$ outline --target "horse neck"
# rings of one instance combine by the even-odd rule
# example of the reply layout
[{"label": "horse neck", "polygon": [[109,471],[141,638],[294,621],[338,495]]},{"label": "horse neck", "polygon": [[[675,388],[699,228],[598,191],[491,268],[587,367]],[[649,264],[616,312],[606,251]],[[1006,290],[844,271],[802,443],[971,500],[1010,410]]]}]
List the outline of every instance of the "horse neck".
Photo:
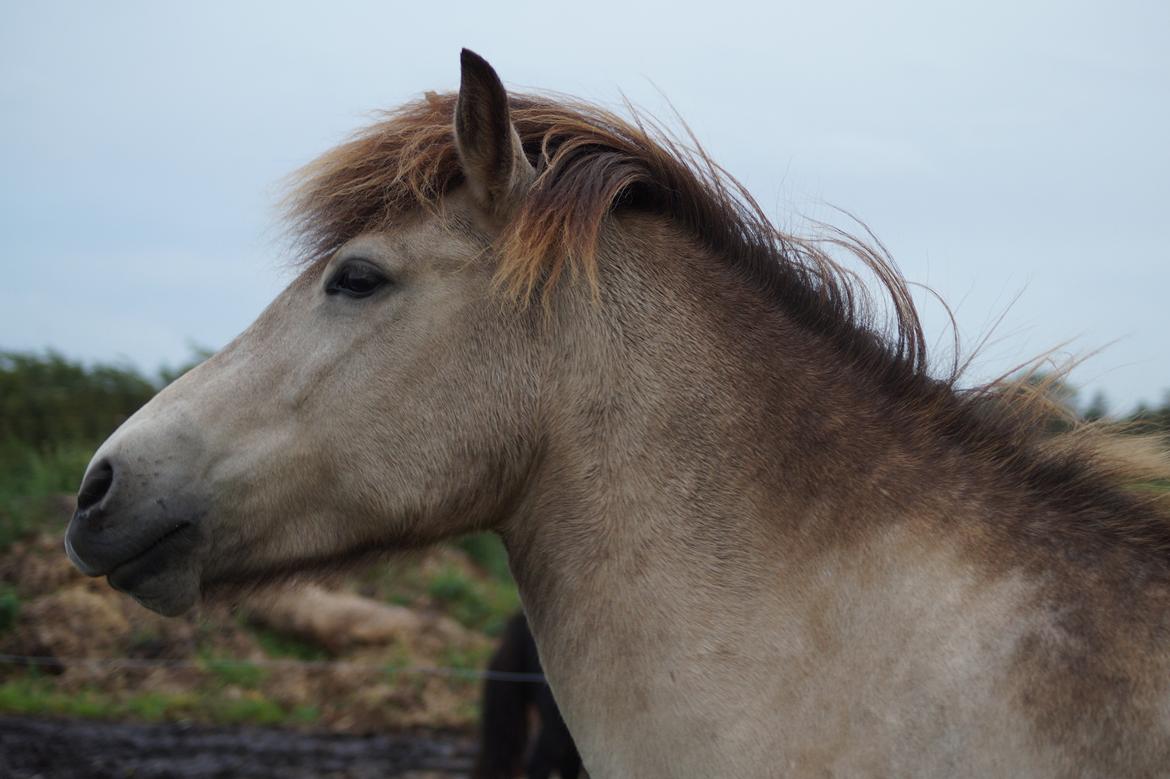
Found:
[{"label": "horse neck", "polygon": [[[664,624],[692,624],[715,613],[732,620],[754,608],[748,593],[777,588],[777,574],[829,545],[846,545],[875,524],[874,514],[896,504],[909,512],[919,489],[962,472],[909,441],[904,426],[878,406],[861,376],[835,363],[833,353],[737,282],[717,261],[650,220],[627,228],[628,240],[601,265],[601,302],[591,301],[587,292],[567,293],[552,328],[557,338],[546,394],[545,445],[525,506],[503,529],[526,606],[544,653],[553,645],[575,657],[599,634],[590,617],[604,623],[607,640],[635,642],[644,637],[646,614],[662,615]],[[573,609],[572,633],[559,612]],[[931,512],[948,511],[932,497]]]}]

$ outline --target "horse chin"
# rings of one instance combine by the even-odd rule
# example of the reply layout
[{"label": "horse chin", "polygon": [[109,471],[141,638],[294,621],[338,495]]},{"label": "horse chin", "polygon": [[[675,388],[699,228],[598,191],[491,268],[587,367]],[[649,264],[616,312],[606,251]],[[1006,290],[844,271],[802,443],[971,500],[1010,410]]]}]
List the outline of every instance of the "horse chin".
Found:
[{"label": "horse chin", "polygon": [[417,545],[399,545],[392,543],[366,545],[355,549],[339,550],[325,554],[284,560],[233,562],[220,554],[211,554],[207,565],[202,571],[200,587],[201,600],[205,603],[235,607],[244,601],[267,597],[290,587],[334,582],[340,577],[362,568],[382,562],[391,557],[401,559],[422,549]]},{"label": "horse chin", "polygon": [[153,582],[148,586],[138,590],[124,590],[114,583],[113,577],[109,578],[111,586],[128,594],[142,606],[165,617],[177,617],[189,611],[199,599],[199,587],[185,586],[185,583],[171,582]]},{"label": "horse chin", "polygon": [[168,550],[160,550],[157,554],[148,555],[131,561],[116,568],[107,575],[107,580],[111,587],[129,595],[146,608],[167,617],[179,616],[194,607],[200,599],[201,566],[197,555],[188,550],[175,554],[167,554]]}]

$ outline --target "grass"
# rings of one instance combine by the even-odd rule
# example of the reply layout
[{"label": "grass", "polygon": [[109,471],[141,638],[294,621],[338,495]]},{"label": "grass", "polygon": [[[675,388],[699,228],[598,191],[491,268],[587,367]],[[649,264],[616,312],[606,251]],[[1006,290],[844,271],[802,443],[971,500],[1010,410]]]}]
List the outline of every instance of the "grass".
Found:
[{"label": "grass", "polygon": [[300,661],[322,661],[330,659],[330,653],[324,648],[295,636],[279,632],[255,623],[245,620],[244,625],[253,635],[267,656],[274,658],[294,659]]},{"label": "grass", "polygon": [[462,537],[454,542],[453,546],[460,549],[477,565],[499,581],[504,582],[511,582],[512,578],[508,562],[507,553],[500,538],[492,533],[480,533]]},{"label": "grass", "polygon": [[466,627],[494,636],[499,634],[510,617],[520,608],[519,596],[513,583],[496,580],[474,580],[456,566],[445,566],[427,583],[427,594],[451,616]]},{"label": "grass", "polygon": [[20,609],[20,599],[15,589],[8,585],[0,584],[0,635],[2,635],[15,625]]},{"label": "grass", "polygon": [[52,497],[75,492],[96,445],[87,443],[64,445],[45,451],[8,442],[0,445],[0,551],[24,537],[41,530],[61,528],[64,519],[58,509],[49,503]]},{"label": "grass", "polygon": [[499,635],[507,621],[520,607],[519,595],[509,569],[506,551],[500,539],[494,534],[483,533],[463,537],[447,543],[448,547],[459,551],[470,565],[447,554],[440,554],[439,559],[449,561],[436,568],[431,565],[419,565],[409,556],[392,561],[389,565],[373,567],[358,575],[358,590],[362,595],[409,608],[438,608],[467,628],[493,636]]},{"label": "grass", "polygon": [[284,707],[252,690],[239,697],[193,692],[175,693],[146,692],[117,695],[94,689],[65,693],[55,689],[51,679],[37,674],[29,674],[0,683],[0,713],[25,716],[55,716],[110,720],[132,720],[150,722],[185,720],[221,725],[313,725],[318,719],[321,711],[313,706]]},{"label": "grass", "polygon": [[275,725],[284,724],[289,718],[290,712],[286,712],[279,704],[259,696],[236,699],[220,700],[212,699],[215,703],[207,713],[216,724],[244,724]]},{"label": "grass", "polygon": [[251,690],[257,689],[269,675],[269,671],[250,662],[204,654],[200,659],[199,665],[223,686],[234,686]]}]

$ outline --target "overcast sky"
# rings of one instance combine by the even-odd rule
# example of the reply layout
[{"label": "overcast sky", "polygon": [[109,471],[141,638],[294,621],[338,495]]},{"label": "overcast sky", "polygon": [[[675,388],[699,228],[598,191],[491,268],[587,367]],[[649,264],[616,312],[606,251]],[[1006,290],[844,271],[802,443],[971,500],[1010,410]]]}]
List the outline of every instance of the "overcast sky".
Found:
[{"label": "overcast sky", "polygon": [[[184,360],[191,344],[217,348],[249,323],[288,280],[275,205],[281,177],[342,139],[376,109],[394,106],[427,90],[457,87],[459,47],[471,47],[492,61],[509,87],[553,89],[613,105],[624,95],[661,116],[669,99],[715,158],[747,184],[782,226],[800,230],[802,216],[841,222],[829,204],[859,215],[889,247],[908,278],[932,286],[955,308],[964,342],[973,346],[1003,316],[970,379],[988,378],[1055,345],[1074,355],[1108,347],[1073,374],[1087,394],[1104,389],[1115,407],[1159,400],[1170,385],[1170,237],[1170,2],[964,2],[560,3],[448,2],[436,3],[7,3],[0,24],[0,349],[54,349],[82,359],[125,359],[147,369]],[[940,307],[924,302],[930,334],[947,344]]]}]

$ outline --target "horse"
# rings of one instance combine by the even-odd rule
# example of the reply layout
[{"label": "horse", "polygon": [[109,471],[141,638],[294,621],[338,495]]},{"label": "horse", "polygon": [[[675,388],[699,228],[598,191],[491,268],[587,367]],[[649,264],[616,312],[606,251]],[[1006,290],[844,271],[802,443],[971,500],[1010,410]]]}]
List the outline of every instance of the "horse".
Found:
[{"label": "horse", "polygon": [[485,59],[464,50],[459,90],[408,102],[306,167],[289,186],[289,225],[303,270],[238,338],[160,393],[101,444],[84,476],[65,542],[73,564],[165,616],[183,613],[204,598],[231,598],[256,585],[339,568],[477,530],[502,536],[549,682],[591,776],[1153,776],[1170,767],[1170,520],[1161,494],[1140,485],[1169,472],[1165,456],[1146,445],[1092,427],[1054,436],[1026,392],[959,386],[956,373],[934,368],[907,283],[876,241],[841,231],[805,238],[779,231],[745,190],[689,139],[636,112],[631,117],[562,97],[509,93]]},{"label": "horse", "polygon": [[[506,625],[501,642],[489,664],[489,670],[495,674],[486,677],[483,688],[479,751],[472,775],[474,779],[511,779],[520,775],[532,779],[548,779],[555,773],[562,779],[577,779],[581,765],[579,754],[547,684],[513,677],[518,674],[539,676],[543,674],[535,641],[522,612],[513,616]],[[537,719],[538,733],[530,746],[529,721],[534,713]]]}]

